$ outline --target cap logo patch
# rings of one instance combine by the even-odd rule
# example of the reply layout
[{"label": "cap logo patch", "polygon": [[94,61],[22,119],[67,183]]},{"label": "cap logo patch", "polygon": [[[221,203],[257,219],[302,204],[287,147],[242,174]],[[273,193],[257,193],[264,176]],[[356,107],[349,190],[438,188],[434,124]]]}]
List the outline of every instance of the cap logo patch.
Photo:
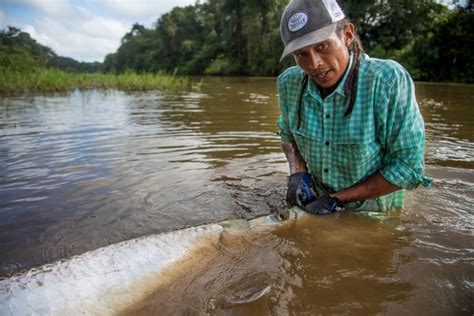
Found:
[{"label": "cap logo patch", "polygon": [[300,13],[296,13],[291,16],[288,23],[288,27],[291,32],[295,32],[301,29],[306,25],[308,21],[308,17],[305,13],[299,12]]}]

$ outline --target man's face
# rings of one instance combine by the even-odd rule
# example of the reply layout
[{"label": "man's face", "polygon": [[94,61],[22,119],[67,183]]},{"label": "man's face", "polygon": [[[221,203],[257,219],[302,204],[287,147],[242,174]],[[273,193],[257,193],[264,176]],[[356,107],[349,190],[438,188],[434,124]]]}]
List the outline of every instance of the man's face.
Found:
[{"label": "man's face", "polygon": [[322,42],[308,46],[294,52],[294,57],[296,62],[317,84],[325,95],[329,94],[334,90],[344,74],[349,62],[349,54],[347,46],[351,43],[347,39],[344,31],[342,36],[338,36],[334,31],[329,38]]}]

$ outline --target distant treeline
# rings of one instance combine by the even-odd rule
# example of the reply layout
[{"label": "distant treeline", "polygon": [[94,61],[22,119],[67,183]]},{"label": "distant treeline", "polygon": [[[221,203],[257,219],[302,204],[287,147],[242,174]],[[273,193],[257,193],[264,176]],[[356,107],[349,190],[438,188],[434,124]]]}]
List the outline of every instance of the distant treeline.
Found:
[{"label": "distant treeline", "polygon": [[[207,0],[185,7],[177,7],[159,18],[151,30],[137,23],[122,38],[120,48],[114,53],[107,55],[103,63],[81,63],[69,58],[56,56],[52,50],[35,42],[28,34],[12,27],[0,33],[0,68],[16,57],[24,61],[19,67],[28,67],[35,64],[62,69],[66,71],[89,72],[97,71],[119,73],[130,71],[140,73],[173,72],[184,74],[275,76],[294,62],[290,57],[279,64],[279,58],[283,48],[279,32],[280,15],[289,0]],[[432,0],[418,1],[385,0],[357,1],[341,0],[341,4],[355,25],[368,54],[374,57],[395,59],[407,68],[415,79],[430,81],[474,82],[474,11],[471,0],[461,6],[448,7]],[[7,45],[13,41],[22,45]]]},{"label": "distant treeline", "polygon": [[116,89],[126,91],[149,90],[170,90],[189,87],[188,79],[174,75],[176,73],[166,74],[161,71],[155,73],[139,74],[130,70],[120,73],[100,73],[102,69],[102,63],[89,63],[79,62],[71,58],[57,56],[51,49],[38,43],[26,33],[13,27],[0,32],[0,96],[15,94],[26,93],[64,92],[79,89]]},{"label": "distant treeline", "polygon": [[[121,45],[116,53],[110,54],[106,57],[103,66],[105,71],[116,71],[121,72],[127,69],[144,72],[175,69],[182,74],[239,75],[276,75],[293,62],[291,58],[279,64],[279,58],[283,48],[279,32],[280,15],[289,0],[209,0],[195,5],[182,8],[177,7],[157,20],[153,29],[148,29],[139,24],[133,25],[132,29],[122,39]],[[341,4],[356,26],[366,50],[372,57],[389,58],[397,60],[407,68],[416,80],[474,82],[474,17],[472,2],[451,9],[437,1],[410,1],[390,0],[380,1],[342,0]]]},{"label": "distant treeline", "polygon": [[71,58],[59,56],[50,48],[38,43],[27,33],[15,27],[10,26],[5,30],[0,31],[0,71],[30,72],[40,68],[58,68],[67,72],[90,73],[101,71],[102,67],[102,63],[96,62],[90,63],[77,61]]}]

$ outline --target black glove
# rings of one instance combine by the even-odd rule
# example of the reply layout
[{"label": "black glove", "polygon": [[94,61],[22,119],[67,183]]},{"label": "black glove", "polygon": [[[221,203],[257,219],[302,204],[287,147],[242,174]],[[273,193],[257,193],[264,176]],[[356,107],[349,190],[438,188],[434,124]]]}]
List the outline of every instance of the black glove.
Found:
[{"label": "black glove", "polygon": [[316,199],[316,195],[313,189],[313,184],[312,179],[310,174],[306,172],[301,172],[290,175],[288,182],[288,186],[286,198],[288,205],[293,206],[297,206],[302,208],[309,203]]},{"label": "black glove", "polygon": [[338,199],[329,195],[325,195],[318,198],[314,201],[306,205],[304,209],[306,212],[318,215],[327,215],[337,211],[343,211],[345,208],[344,204]]}]

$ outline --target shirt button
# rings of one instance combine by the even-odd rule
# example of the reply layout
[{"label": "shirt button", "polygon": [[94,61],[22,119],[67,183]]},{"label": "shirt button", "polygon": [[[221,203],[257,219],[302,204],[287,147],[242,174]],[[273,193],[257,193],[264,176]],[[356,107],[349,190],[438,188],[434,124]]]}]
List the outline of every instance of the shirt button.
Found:
[{"label": "shirt button", "polygon": [[323,172],[328,173],[329,170],[327,168],[323,170],[325,171]]},{"label": "shirt button", "polygon": [[325,117],[327,118],[325,119],[327,119],[331,118],[330,117],[329,113],[328,115],[327,113]]},{"label": "shirt button", "polygon": [[329,146],[330,142],[328,140],[327,142],[326,140],[325,145]]}]

